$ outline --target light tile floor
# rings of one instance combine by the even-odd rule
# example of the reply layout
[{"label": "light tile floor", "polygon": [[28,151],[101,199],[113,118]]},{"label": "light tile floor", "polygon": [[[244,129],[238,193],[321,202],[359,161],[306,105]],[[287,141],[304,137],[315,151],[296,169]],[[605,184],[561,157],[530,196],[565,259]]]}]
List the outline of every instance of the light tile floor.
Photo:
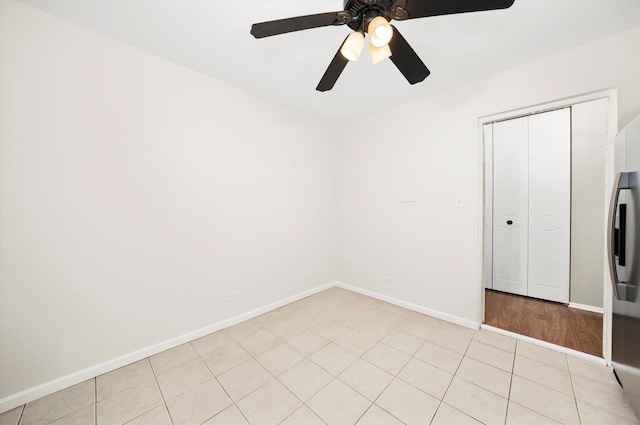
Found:
[{"label": "light tile floor", "polygon": [[639,424],[609,369],[591,362],[482,330],[478,332],[338,288],[333,288],[253,319],[161,353],[1,414],[0,425],[202,425],[260,425],[277,424],[290,425],[479,424],[538,425],[549,424],[616,425]]}]

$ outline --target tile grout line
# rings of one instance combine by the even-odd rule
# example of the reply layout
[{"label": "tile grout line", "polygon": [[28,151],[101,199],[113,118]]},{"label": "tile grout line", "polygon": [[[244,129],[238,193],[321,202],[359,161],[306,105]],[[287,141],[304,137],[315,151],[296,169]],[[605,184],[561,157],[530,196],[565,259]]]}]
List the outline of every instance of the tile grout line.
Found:
[{"label": "tile grout line", "polygon": [[[389,386],[393,382],[393,378],[378,395],[374,401],[369,400],[365,395],[360,393],[357,389],[354,388],[350,385],[339,378],[340,373],[341,374],[350,367],[358,360],[362,360],[381,370],[386,373],[390,373],[385,370],[363,358],[363,356],[376,346],[377,344],[381,343],[385,345],[390,346],[382,341],[385,337],[396,329],[402,323],[406,320],[408,320],[409,314],[406,317],[398,321],[398,323],[393,327],[380,339],[374,338],[359,331],[354,328],[363,322],[359,321],[357,325],[350,328],[349,329],[359,334],[370,338],[376,341],[376,342],[372,347],[368,349],[346,368],[336,376],[327,384],[317,391],[310,399],[312,398],[321,391],[333,381],[337,380],[358,394],[371,403],[369,407],[363,413],[358,419],[359,421],[365,413],[375,404],[375,402],[380,396]],[[395,379],[397,376],[411,359],[413,356],[409,355],[409,359],[396,375],[392,375]],[[384,411],[390,415],[395,418],[391,413],[382,408],[380,409]],[[343,347],[340,347],[353,354],[354,353],[348,350]],[[313,412],[316,413],[310,408],[304,403],[302,403],[306,406]],[[329,343],[335,343],[335,341],[329,340]],[[315,364],[310,358],[310,357],[306,357]],[[425,392],[419,389],[417,389],[420,391]],[[369,320],[373,320],[370,317]],[[319,364],[318,366],[322,368]],[[377,406],[380,408],[380,406],[376,405]],[[403,351],[397,350],[401,352]],[[424,393],[428,395],[430,394]]]},{"label": "tile grout line", "polygon": [[[156,372],[150,359],[150,357],[147,357],[148,362],[154,376],[155,381],[161,396],[163,402],[162,404],[165,408],[169,416],[169,418],[172,424],[175,425],[175,423],[172,417],[167,405],[167,401],[164,396],[164,394],[160,385],[159,384],[157,377]],[[159,406],[157,406],[152,409],[138,416],[139,417],[158,407]],[[133,418],[132,420],[136,419],[137,418]]]},{"label": "tile grout line", "polygon": [[[432,423],[436,416],[442,404],[445,396],[452,381],[455,376],[455,374],[454,374],[445,391],[443,394],[441,401],[440,399],[438,405],[432,417],[430,423]],[[417,359],[415,360],[423,361],[415,356],[415,354],[419,352],[422,347],[428,342],[428,338],[435,332],[435,330],[439,329],[439,327],[436,327],[427,337],[424,341],[411,357],[413,359]],[[432,344],[437,345],[440,347],[438,344],[434,344],[433,342],[429,342]],[[404,368],[404,366],[401,371],[397,374],[399,375]],[[397,378],[405,382],[407,382],[401,379],[403,378]],[[407,384],[414,386],[412,384],[408,383]],[[430,363],[424,362],[428,365]],[[443,369],[437,368],[439,369],[444,371]],[[438,366],[430,365],[436,367]]]},{"label": "tile grout line", "polygon": [[[236,403],[232,401],[233,405],[238,411],[240,413],[247,423],[251,425],[250,421],[249,420],[246,416],[244,412],[238,407]],[[214,417],[218,415],[223,411],[227,409],[223,409],[222,411],[217,414],[212,417]],[[211,419],[207,419],[207,421],[209,420]]]},{"label": "tile grout line", "polygon": [[[469,342],[465,350],[465,353],[462,354],[462,357],[456,369],[452,375],[452,378],[447,387],[444,393],[440,402],[432,420],[436,418],[435,417],[443,402],[444,404],[444,399],[448,392],[450,388],[453,381],[457,375],[457,373],[462,363],[471,344],[475,338],[475,336],[478,331],[476,332]],[[476,420],[480,421],[476,418],[475,418],[470,415],[466,415]],[[459,410],[452,406],[453,409]],[[465,411],[461,413],[466,414]]]},{"label": "tile grout line", "polygon": [[[329,374],[332,378],[329,382],[316,391],[307,401],[311,400],[314,397],[325,388],[333,382],[337,380],[345,385],[355,392],[363,397],[368,401],[370,401],[366,397],[346,383],[339,379],[338,376],[354,364],[357,360],[362,358],[362,356],[359,357],[342,371],[338,375],[334,376],[331,372],[327,371],[321,366],[315,363],[310,357],[317,352],[321,350],[327,346],[332,343],[336,345],[335,342],[325,338],[330,342],[317,350],[309,356],[305,357],[304,360],[300,361],[286,371],[291,369],[305,360],[308,360]],[[310,409],[315,415],[319,417],[319,416],[311,407],[307,406],[306,402],[301,400],[298,396],[276,377],[275,379],[279,381],[290,392],[297,398],[301,401],[303,405]],[[353,355],[354,353],[350,351],[345,348],[338,345],[346,351]],[[285,371],[277,376],[280,376],[287,372]],[[353,328],[349,328],[355,332],[357,332]],[[325,423],[324,419],[320,418]],[[368,349],[365,353],[369,351]],[[300,354],[304,356],[301,352]]]},{"label": "tile grout line", "polygon": [[[559,391],[536,382],[524,377],[518,376],[520,375],[514,375],[521,379],[530,383],[544,387],[545,389],[560,393],[560,394],[569,397],[571,397],[565,393],[563,393]],[[518,405],[534,412],[541,416],[542,416],[556,422],[558,422],[558,420],[551,417],[544,413],[538,411],[531,407],[526,406],[523,404],[516,402],[512,402]],[[578,401],[577,400],[574,395],[574,400]]]},{"label": "tile grout line", "polygon": [[[544,366],[552,368],[562,372],[566,372],[572,382],[571,373],[568,367],[566,370],[532,358],[523,355],[517,354],[522,358],[532,362],[539,363]],[[537,382],[527,377],[519,375],[514,373],[514,375],[518,377],[546,388],[560,393],[568,396],[570,395],[561,391],[556,388],[548,386],[546,383]],[[575,391],[572,383],[572,393],[575,398]],[[583,378],[588,379],[592,381],[597,382],[598,381],[583,376]],[[563,354],[565,357],[566,362],[567,355]]]},{"label": "tile grout line", "polygon": [[[424,391],[405,381],[401,378],[399,376],[400,374],[405,368],[410,361],[415,358],[412,354],[411,356],[410,354],[409,359],[395,375],[393,375],[393,378],[384,388],[378,395],[372,403],[367,410],[368,411],[371,407],[371,406],[375,405],[382,410],[387,413],[391,416],[397,419],[401,422],[404,423],[400,418],[398,418],[390,412],[385,409],[382,407],[376,404],[376,402],[380,397],[389,387],[393,382],[395,379],[399,379],[399,380],[429,396],[435,398],[430,394],[429,394]],[[407,315],[407,318],[404,319],[399,322],[392,330],[396,330],[398,326],[406,320],[409,320]],[[417,348],[416,352],[426,343],[427,339],[425,339],[418,349]],[[435,329],[428,335],[430,336],[437,328],[433,328]],[[367,361],[368,360],[362,358],[362,356],[359,358],[363,360],[363,361]],[[438,409],[440,405],[440,403],[443,401],[439,400]],[[367,350],[363,355],[365,354],[371,350]],[[434,418],[437,411],[437,408],[435,413],[434,411]],[[364,414],[363,412],[363,415],[357,420],[360,420]],[[379,368],[378,366],[374,365],[374,366]],[[356,391],[357,392],[358,391],[354,389],[354,391]],[[382,341],[378,342],[382,343]],[[379,369],[383,370],[382,368]],[[347,385],[349,384],[344,383]],[[411,335],[414,336],[416,335]]]},{"label": "tile grout line", "polygon": [[573,380],[573,374],[571,370],[567,356],[565,354],[565,360],[567,364],[567,368],[569,372],[569,376],[572,388],[573,395],[573,399],[578,417],[578,420],[580,424],[582,424],[582,420],[580,414],[579,405],[578,407],[577,397]]},{"label": "tile grout line", "polygon": [[[355,424],[357,424],[366,414],[375,404],[372,401],[371,403],[367,409],[358,417],[354,423]],[[367,400],[369,401],[368,398]]]},{"label": "tile grout line", "polygon": [[20,423],[22,420],[24,413],[24,412],[26,409],[26,404],[24,404],[23,406],[22,404],[22,409],[19,417],[17,423],[16,421],[16,425],[20,425]]},{"label": "tile grout line", "polygon": [[[439,322],[436,328],[433,329],[433,330],[416,351],[411,355],[409,360],[398,373],[395,377],[410,386],[434,398],[439,401],[438,406],[435,411],[432,418],[431,422],[436,418],[437,413],[444,402],[444,398],[449,389],[454,378],[455,378],[462,361],[465,357],[471,342],[473,342],[478,331],[475,331],[474,334],[469,341],[465,350],[465,353],[458,353],[446,347],[444,347],[439,344],[429,341],[428,339],[435,331],[439,329],[452,335],[457,336],[454,332],[447,331],[446,328],[441,328]],[[404,380],[398,376],[404,369],[411,359],[414,359],[429,365],[449,374],[452,375],[451,381],[449,383],[446,390],[443,394],[442,399],[438,399],[435,397],[412,384]],[[456,368],[456,371],[452,374],[448,371],[440,368],[436,366],[422,360],[416,357],[415,358],[415,354],[428,342],[442,348],[453,352],[462,355],[462,359]],[[469,415],[464,412],[460,411],[461,413],[475,420],[477,419]],[[451,407],[458,411],[455,407]],[[390,383],[385,389],[389,387]],[[391,415],[391,412],[386,412],[388,413]],[[474,385],[476,384],[470,383]],[[495,394],[499,396],[501,395]],[[391,416],[396,417],[394,415]]]},{"label": "tile grout line", "polygon": [[[268,349],[261,353],[256,356],[248,352],[244,346],[239,342],[240,337],[235,337],[231,334],[227,332],[225,333],[228,335],[250,356],[250,359],[240,364],[235,366],[227,371],[222,373],[226,373],[250,361],[251,359],[255,361],[271,375],[272,379],[255,389],[238,400],[238,402],[242,400],[265,386],[275,380],[285,387],[288,391],[302,403],[302,405],[307,405],[297,395],[293,393],[270,371],[264,367],[264,366],[256,357],[284,343],[290,346],[285,339],[281,338],[270,331],[263,326],[262,323],[258,323],[257,329],[263,329],[269,332],[275,336],[280,341],[277,345]],[[249,424],[250,422],[241,409],[237,406],[236,401],[233,400],[230,395],[224,387],[218,380],[204,360],[202,359],[205,364],[221,387],[225,392],[234,405]],[[287,316],[284,316],[289,320],[291,320],[305,328],[305,330],[292,336],[290,339],[300,334],[305,331],[310,329],[309,327],[291,318],[288,314]],[[298,362],[290,367],[289,370],[301,362]],[[304,354],[298,352],[295,348],[291,347],[295,351],[304,356]],[[241,323],[245,323],[256,318],[253,318]],[[256,332],[251,332],[247,337],[254,333]],[[221,412],[219,412],[211,418],[216,416]],[[199,352],[198,353],[199,356],[202,357]],[[295,412],[294,410],[289,416]],[[212,418],[207,419],[208,420]]]},{"label": "tile grout line", "polygon": [[[467,354],[468,351],[471,344],[474,340],[473,336],[467,345],[467,346],[464,353],[462,353],[462,358],[460,362],[456,368],[455,372],[453,374],[454,378],[456,376],[462,362]],[[444,347],[442,348],[447,348],[445,347]],[[475,338],[475,333],[474,336]],[[448,392],[448,387],[447,390]],[[446,390],[445,393],[446,395]]]},{"label": "tile grout line", "polygon": [[[77,413],[80,411],[92,406],[94,407],[94,417],[95,417],[97,410],[97,406],[94,402],[92,404],[88,406],[84,406],[66,414],[62,416],[52,420],[46,423],[45,425],[49,425],[55,423],[55,422],[68,417]],[[94,378],[90,378],[94,380],[96,379]],[[22,418],[22,413],[21,415],[21,420]],[[95,395],[94,398],[95,400]],[[26,409],[26,404],[25,407]]]},{"label": "tile grout line", "polygon": [[509,388],[507,400],[507,407],[505,413],[505,417],[504,424],[506,425],[508,418],[509,411],[509,407],[511,403],[511,394],[513,382],[513,378],[515,370],[515,365],[518,349],[518,341],[516,341],[514,350],[513,354],[512,368],[511,368]]},{"label": "tile grout line", "polygon": [[[468,350],[472,342],[476,342],[489,347],[503,351],[507,353],[513,354],[513,356],[511,372],[508,372],[510,376],[509,393],[508,397],[506,398],[507,404],[507,408],[505,411],[505,423],[507,417],[508,407],[510,399],[511,384],[513,377],[513,369],[515,361],[516,351],[515,347],[513,352],[501,348],[481,341],[476,338],[477,333],[478,335],[479,330],[474,332],[474,334],[466,348],[461,360],[457,367],[455,373],[454,371],[453,377],[446,390],[442,400],[437,410],[439,410],[442,404],[448,404],[444,402],[444,398],[449,390],[452,382],[457,377],[479,388],[487,391],[500,397],[504,399],[505,397],[493,391],[483,387],[468,380],[462,377],[457,375],[461,365],[465,358],[469,358],[480,362],[488,366],[493,367],[497,369],[502,370],[502,369],[467,355]],[[452,406],[450,406],[454,409],[458,410],[463,414],[475,420],[480,420],[476,418]],[[449,349],[438,344],[434,344],[444,348]]]},{"label": "tile grout line", "polygon": [[[309,326],[289,317],[291,316],[286,316],[287,320],[291,320],[305,328],[306,329],[294,335],[287,339],[281,338],[276,335],[281,341],[275,346],[257,355],[259,356],[280,345],[284,344],[293,349],[294,351],[303,356],[303,360],[300,361],[291,366],[277,376],[272,373],[254,356],[255,361],[272,375],[273,379],[253,391],[242,398],[241,400],[247,397],[275,380],[285,388],[292,395],[301,402],[301,405],[295,409],[281,421],[280,420],[279,425],[285,421],[303,406],[310,410],[315,416],[319,417],[322,422],[326,422],[321,418],[296,394],[287,387],[278,377],[297,366],[305,360],[308,360],[329,374],[332,378],[328,383],[316,391],[309,399],[310,400],[337,378],[320,366],[315,363],[310,357],[317,352],[321,350],[333,342],[316,331]],[[310,355],[308,357],[286,342],[308,330],[320,336],[330,342],[321,347]],[[314,326],[318,324],[315,322]]]},{"label": "tile grout line", "polygon": [[[285,373],[305,360],[310,360],[313,364],[317,364],[310,359],[310,356],[306,356],[287,343],[287,341],[304,332],[309,330],[328,340],[330,342],[319,348],[316,352],[333,342],[327,338],[326,338],[308,326],[294,319],[288,315],[284,317],[298,324],[306,329],[293,335],[287,339],[282,338],[272,332],[261,324],[258,325],[258,329],[263,329],[271,333],[278,338],[279,342],[276,346],[270,348],[260,353],[256,357],[245,349],[237,338],[230,334],[229,335],[236,343],[240,345],[245,352],[271,375],[273,379],[255,389],[237,401],[240,401],[244,399],[257,391],[275,380],[286,388],[286,390],[301,402],[301,405],[287,416],[283,421],[285,420],[301,407],[304,406],[308,408],[315,414],[315,412],[307,406],[305,402],[289,389],[278,377]],[[263,365],[257,357],[282,344],[285,344],[304,357],[301,361],[296,363],[277,376],[276,376]],[[331,375],[333,379],[321,388],[308,399],[310,399],[327,386],[334,380],[338,378],[325,371]],[[249,422],[248,420],[242,411],[233,400],[228,393],[227,394],[233,403],[243,416]],[[220,384],[223,389],[226,394],[226,389]],[[237,366],[228,370],[231,370],[241,365],[237,365]],[[214,374],[214,378],[218,378]],[[250,360],[247,361],[240,364],[243,364]],[[318,367],[322,368],[321,366],[317,365]],[[311,354],[312,356],[315,352]]]},{"label": "tile grout line", "polygon": [[[228,392],[220,382],[209,366],[204,360],[198,351],[199,350],[195,350],[195,347],[192,347],[197,354],[200,359],[205,365],[206,369],[212,374],[213,378],[212,380],[215,380],[225,393],[229,399],[233,403],[229,406],[228,406],[215,414],[211,417],[206,419],[203,423],[213,418],[218,415],[225,410],[234,405],[236,408],[247,422],[247,423],[251,424],[248,419],[242,411],[237,405],[235,401],[233,400]],[[230,336],[242,349],[246,351],[232,336],[226,332],[224,333]],[[246,353],[248,354],[253,358],[250,353]],[[229,369],[230,371],[236,367]],[[217,332],[223,331],[223,329]],[[247,363],[244,362],[240,364]],[[229,372],[226,371],[222,373]],[[191,342],[188,343],[191,344]],[[208,382],[210,381],[205,381]]]},{"label": "tile grout line", "polygon": [[[332,382],[337,379],[339,378],[335,377],[328,372],[327,372],[332,378],[328,383],[324,385],[311,395],[307,401],[311,400],[316,395],[325,388]],[[282,385],[297,398],[301,401],[302,404],[306,405],[306,402],[303,400],[296,394],[283,382],[277,377],[274,377],[275,381],[276,380]],[[296,365],[301,363],[302,361],[296,364]],[[309,361],[314,362],[309,359]],[[317,366],[321,368],[318,364]],[[293,368],[294,366],[293,367],[289,369],[289,370]],[[278,375],[281,376],[282,374]],[[283,374],[285,373],[284,371]]]},{"label": "tile grout line", "polygon": [[[157,382],[155,378],[155,373],[152,366],[150,360],[149,362],[149,357],[147,357],[136,361],[132,363],[127,364],[116,369],[108,372],[103,373],[90,379],[95,380],[95,395],[96,417],[96,425],[97,423],[97,405],[101,402],[103,402],[117,396],[118,395],[137,386],[141,385],[141,383],[135,384],[120,390],[114,393],[109,395],[105,398],[101,400],[97,400],[97,378],[101,377],[125,368],[129,367],[133,365],[147,360],[152,373],[154,373],[154,379],[159,390],[161,391]],[[65,389],[60,390],[58,391],[62,391]],[[158,407],[157,405],[153,408]],[[71,388],[69,387],[64,389]],[[164,402],[164,396],[163,399]]]},{"label": "tile grout line", "polygon": [[[525,377],[512,373],[512,381],[514,375],[521,379],[544,387],[549,390],[558,392],[562,394],[567,395],[555,389],[534,381]],[[513,402],[518,405],[522,407],[530,410],[541,416],[555,422],[559,422],[556,419],[549,416],[532,408],[516,402]],[[568,357],[565,353],[561,353],[564,357],[565,361],[567,364],[567,369],[571,383],[574,400],[576,404],[576,410],[578,410],[577,405],[577,399],[575,396],[575,392],[568,363]],[[548,364],[543,362],[538,362],[545,365],[553,367],[559,370],[563,370],[563,369]],[[519,343],[522,342],[526,343],[526,341],[518,341],[516,345],[516,350],[515,354],[517,355],[517,348]],[[526,356],[521,356],[527,359],[537,361]],[[509,402],[512,402],[511,399],[509,397]],[[580,422],[580,417],[578,416]],[[515,356],[514,359],[515,362]]]},{"label": "tile grout line", "polygon": [[[374,404],[375,403],[371,402],[368,408],[358,417],[354,423],[354,425],[358,423],[367,412],[368,411],[369,411]],[[367,398],[366,400],[370,402],[369,398],[368,400]],[[387,413],[389,413],[388,411]]]},{"label": "tile grout line", "polygon": [[[398,372],[397,374],[393,375],[394,379],[392,379],[378,395],[371,405],[367,411],[371,408],[380,397],[387,389],[395,379],[398,379],[410,386],[423,393],[427,395],[428,396],[435,398],[437,401],[437,398],[408,382],[407,382],[398,376],[406,366],[411,360],[411,359],[415,359],[419,361],[423,361],[421,360],[416,358],[415,355],[424,345],[428,340],[428,339],[436,330],[441,329],[446,332],[455,336],[459,336],[454,333],[450,332],[443,328],[438,327],[441,323],[439,321],[438,326],[437,326],[433,329],[427,337],[422,343],[419,348],[415,351],[414,355],[409,355],[409,359],[404,365]],[[399,325],[407,320],[411,320],[409,318],[410,315],[408,315],[401,320],[400,320],[396,326],[390,331],[385,335],[385,337],[394,330],[397,329]],[[435,416],[438,410],[443,402],[442,400],[438,400],[438,407],[434,413],[432,420],[436,417]],[[382,408],[376,404],[376,406],[377,406],[390,415],[395,418],[396,418],[402,422],[404,422],[398,418],[386,410],[387,409]],[[372,347],[364,353],[361,357],[359,358],[368,363],[366,359],[363,358],[364,355],[370,351],[373,347]],[[473,340],[473,336],[467,345],[467,349],[465,349],[465,353],[466,355],[466,351]],[[360,394],[357,390],[353,389],[349,384],[345,383],[347,386],[355,391],[359,394]],[[380,339],[374,346],[378,343],[382,343],[386,345],[389,345],[384,343]],[[385,370],[376,365],[372,365],[374,366],[384,371]],[[452,374],[452,379],[449,385],[450,386],[452,381],[454,376],[455,378],[455,374]],[[361,334],[362,333],[355,330],[353,331],[357,332]],[[460,366],[460,364],[458,364],[458,369]],[[438,344],[434,344],[439,346],[441,346]],[[443,347],[441,347],[447,349],[449,348]],[[432,366],[437,368],[436,366],[430,365]],[[445,392],[448,391],[448,386],[447,389]],[[416,335],[408,334],[414,336]],[[450,372],[446,371],[444,371],[448,373]],[[444,393],[443,395],[443,400],[444,398]],[[464,359],[464,355],[463,353],[463,357]],[[457,369],[456,367],[456,371],[457,373]],[[336,379],[340,379],[338,378],[336,377]],[[364,398],[368,400],[366,397]],[[418,337],[421,339],[423,338]],[[475,337],[475,332],[474,335]]]},{"label": "tile grout line", "polygon": [[303,404],[297,408],[283,419],[282,421],[278,422],[279,425],[282,424],[299,410],[303,407],[305,407],[315,416],[323,423],[326,425],[327,423],[314,412],[307,404],[303,402]]},{"label": "tile grout line", "polygon": [[[335,378],[358,394],[362,396],[366,400],[371,402],[370,406],[359,417],[354,424],[358,422],[366,413],[366,412],[370,410],[373,405],[375,405],[393,417],[404,423],[390,412],[376,404],[375,403],[380,397],[388,388],[394,380],[395,378],[399,379],[398,376],[411,359],[414,356],[410,356],[409,360],[405,363],[401,369],[394,375],[390,374],[394,377],[391,380],[378,395],[373,401],[369,400],[364,394],[362,394],[357,390],[347,383],[341,380],[336,376]],[[383,343],[382,340],[402,323],[407,320],[408,316],[398,322],[383,338],[379,340],[370,348],[366,350],[363,354],[359,356],[356,360],[362,360],[383,371],[389,373],[385,370],[363,358],[364,354],[365,355],[379,343],[387,344]],[[354,361],[338,375],[341,374],[353,365],[356,362]],[[355,332],[365,336],[370,337],[352,328],[351,329]],[[355,354],[352,351],[351,354]]]}]

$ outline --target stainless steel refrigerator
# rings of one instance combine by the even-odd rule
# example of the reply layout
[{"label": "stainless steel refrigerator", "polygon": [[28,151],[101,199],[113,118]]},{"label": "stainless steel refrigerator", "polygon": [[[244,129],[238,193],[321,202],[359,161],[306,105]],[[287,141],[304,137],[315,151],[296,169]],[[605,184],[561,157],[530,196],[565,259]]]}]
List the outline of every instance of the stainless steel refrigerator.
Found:
[{"label": "stainless steel refrigerator", "polygon": [[612,360],[614,371],[636,413],[640,418],[640,233],[640,116],[633,121],[616,136],[615,153],[615,170],[616,174],[609,215],[608,247],[609,251],[609,266],[613,288]]}]

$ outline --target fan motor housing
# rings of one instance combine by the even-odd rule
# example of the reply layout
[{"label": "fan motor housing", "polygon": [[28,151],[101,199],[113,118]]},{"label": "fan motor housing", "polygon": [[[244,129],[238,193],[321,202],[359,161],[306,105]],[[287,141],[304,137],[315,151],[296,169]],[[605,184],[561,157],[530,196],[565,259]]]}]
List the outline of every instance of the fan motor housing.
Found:
[{"label": "fan motor housing", "polygon": [[390,5],[394,0],[344,0],[343,2],[344,10],[355,11],[356,13],[364,9],[372,7],[377,7],[388,10]]},{"label": "fan motor housing", "polygon": [[406,0],[343,0],[344,11],[350,14],[353,19],[347,24],[352,30],[365,29],[368,22],[362,22],[366,20],[370,21],[374,16],[382,16],[389,21],[393,19],[398,20],[402,20],[408,17],[405,10],[406,4]]}]

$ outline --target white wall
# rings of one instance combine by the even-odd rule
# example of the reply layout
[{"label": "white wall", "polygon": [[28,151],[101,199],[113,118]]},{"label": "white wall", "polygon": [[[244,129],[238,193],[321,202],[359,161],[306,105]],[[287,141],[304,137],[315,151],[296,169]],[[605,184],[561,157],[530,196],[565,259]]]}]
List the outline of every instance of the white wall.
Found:
[{"label": "white wall", "polygon": [[572,190],[571,195],[571,288],[570,299],[573,303],[602,308],[603,302],[605,218],[603,206],[607,199],[605,184],[605,156],[607,137],[607,117],[608,99],[599,99],[572,106],[571,119],[572,146],[571,169]]},{"label": "white wall", "polygon": [[[333,131],[325,125],[210,78],[105,38],[14,1],[0,1],[0,331],[0,398],[203,327],[339,278],[343,282],[476,322],[478,309],[479,249],[478,117],[612,86],[619,86],[620,127],[640,112],[640,28],[394,108]],[[454,195],[464,195],[465,207],[454,209]],[[239,290],[238,301],[226,302],[226,292]],[[396,287],[384,286],[384,276],[397,277]]]},{"label": "white wall", "polygon": [[[1,93],[0,232],[0,398],[221,321],[334,280],[335,146],[325,125],[213,79],[119,43],[17,2],[1,1],[0,88]],[[237,301],[225,301],[228,291],[239,291]]]},{"label": "white wall", "polygon": [[[621,128],[640,112],[640,27],[629,31],[469,83],[438,94],[395,107],[352,123],[340,130],[344,136],[338,146],[338,279],[363,288],[476,322],[478,317],[481,256],[479,245],[479,200],[481,185],[479,178],[479,117],[490,115],[616,86],[618,90],[618,123]],[[398,192],[413,188],[417,202],[396,202]],[[455,195],[464,195],[464,208],[454,208]],[[395,287],[384,284],[385,275],[397,277]]]}]

